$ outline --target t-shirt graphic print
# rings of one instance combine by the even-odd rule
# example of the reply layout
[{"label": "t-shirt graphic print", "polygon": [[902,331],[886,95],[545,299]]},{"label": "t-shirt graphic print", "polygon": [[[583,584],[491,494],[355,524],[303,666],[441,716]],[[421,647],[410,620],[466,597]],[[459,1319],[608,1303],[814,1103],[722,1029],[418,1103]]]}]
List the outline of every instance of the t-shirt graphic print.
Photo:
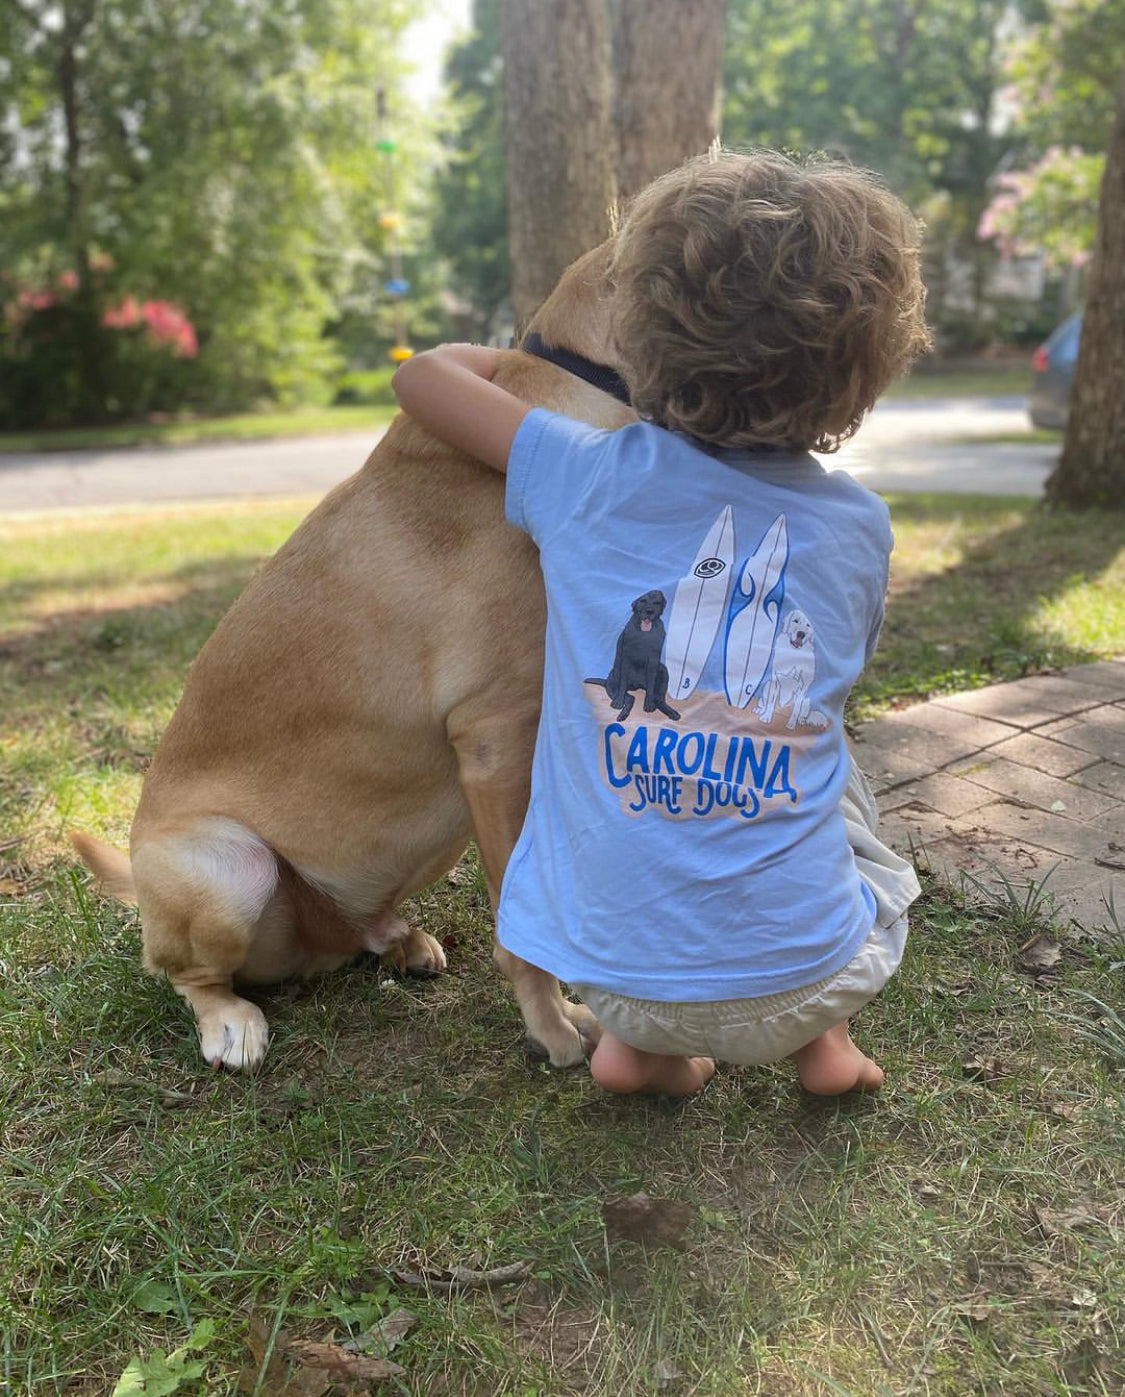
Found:
[{"label": "t-shirt graphic print", "polygon": [[[829,718],[813,706],[811,694],[816,672],[814,629],[808,614],[784,598],[789,536],[785,513],[780,513],[750,552],[739,557],[733,505],[727,504],[703,538],[689,570],[678,582],[670,605],[662,590],[653,589],[635,598],[616,643],[612,666],[605,678],[587,678],[588,693],[601,726],[601,763],[605,781],[619,794],[622,809],[633,815],[650,811],[675,819],[723,816],[754,820],[774,801],[799,802],[800,793],[793,781],[794,754],[830,725]],[[715,652],[721,653],[721,694],[699,682]]]}]

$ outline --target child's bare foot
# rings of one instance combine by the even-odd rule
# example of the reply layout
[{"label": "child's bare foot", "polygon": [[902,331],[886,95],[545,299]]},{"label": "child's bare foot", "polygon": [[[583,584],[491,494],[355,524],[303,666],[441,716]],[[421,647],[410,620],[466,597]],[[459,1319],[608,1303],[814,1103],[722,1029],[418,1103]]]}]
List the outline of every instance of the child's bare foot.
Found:
[{"label": "child's bare foot", "polygon": [[591,1073],[595,1081],[604,1088],[615,1093],[662,1093],[679,1097],[691,1096],[703,1088],[715,1073],[715,1063],[709,1058],[655,1054],[636,1049],[605,1031],[590,1060]]},{"label": "child's bare foot", "polygon": [[857,1089],[876,1090],[884,1083],[884,1072],[874,1061],[863,1054],[850,1038],[846,1021],[826,1031],[794,1054],[802,1084],[807,1091],[820,1095],[837,1095]]}]

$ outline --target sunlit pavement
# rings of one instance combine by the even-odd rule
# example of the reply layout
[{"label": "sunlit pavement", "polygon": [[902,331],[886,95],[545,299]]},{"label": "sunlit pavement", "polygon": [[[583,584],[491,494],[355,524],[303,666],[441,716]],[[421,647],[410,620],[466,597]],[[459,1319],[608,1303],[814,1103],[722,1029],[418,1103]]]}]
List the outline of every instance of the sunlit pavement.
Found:
[{"label": "sunlit pavement", "polygon": [[958,398],[891,402],[878,406],[854,440],[846,444],[830,462],[846,470],[867,487],[880,492],[943,492],[1038,496],[1059,454],[1058,444],[964,440],[1025,433],[1030,429],[1025,400],[1017,396],[983,399]]},{"label": "sunlit pavement", "polygon": [[[322,494],[360,467],[382,433],[377,431],[333,436],[243,443],[55,453],[0,454],[0,514],[94,509],[220,499]],[[880,491],[930,491],[1038,495],[1058,453],[1058,446],[1035,443],[964,443],[964,439],[1026,432],[1029,426],[1023,399],[1016,397],[892,401],[877,408],[856,438],[824,463],[847,470],[868,487]]]}]

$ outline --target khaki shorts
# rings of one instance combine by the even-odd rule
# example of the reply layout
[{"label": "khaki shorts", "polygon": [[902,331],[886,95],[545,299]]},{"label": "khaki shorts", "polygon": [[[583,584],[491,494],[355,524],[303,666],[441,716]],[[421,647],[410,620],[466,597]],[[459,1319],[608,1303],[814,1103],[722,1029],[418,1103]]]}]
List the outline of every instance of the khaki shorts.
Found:
[{"label": "khaki shorts", "polygon": [[907,934],[906,910],[921,891],[913,867],[878,839],[878,808],[866,780],[852,758],[847,787],[840,806],[859,875],[871,891],[876,906],[875,925],[857,955],[838,972],[818,982],[775,995],[714,1002],[670,1002],[641,1000],[591,986],[572,986],[605,1029],[632,1046],[655,1053],[705,1055],[737,1065],[759,1065],[782,1060],[832,1026],[847,1020],[880,992],[901,963]]},{"label": "khaki shorts", "polygon": [[875,925],[858,954],[840,970],[819,982],[778,994],[713,1002],[668,1002],[637,999],[591,986],[577,985],[572,987],[605,1029],[624,1042],[644,1051],[673,1055],[704,1055],[736,1065],[762,1065],[785,1059],[830,1027],[845,1021],[876,996],[893,975],[902,958],[907,932],[907,919],[904,913],[890,927]]}]

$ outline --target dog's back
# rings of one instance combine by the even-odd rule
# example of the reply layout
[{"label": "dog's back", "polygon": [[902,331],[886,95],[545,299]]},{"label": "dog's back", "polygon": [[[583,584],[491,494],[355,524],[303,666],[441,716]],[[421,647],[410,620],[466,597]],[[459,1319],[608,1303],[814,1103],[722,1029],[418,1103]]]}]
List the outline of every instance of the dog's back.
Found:
[{"label": "dog's back", "polygon": [[[467,834],[467,816],[457,788],[457,762],[449,740],[450,715],[471,702],[499,708],[539,695],[545,610],[536,552],[528,539],[503,519],[503,477],[438,443],[400,415],[359,473],[333,491],[258,572],[193,663],[180,704],[153,758],[134,827],[134,848],[155,826],[217,811],[246,824],[294,866],[312,871],[385,867],[388,883],[415,884],[439,853]],[[550,364],[514,352],[498,378],[528,400],[619,426],[625,409]]]}]

